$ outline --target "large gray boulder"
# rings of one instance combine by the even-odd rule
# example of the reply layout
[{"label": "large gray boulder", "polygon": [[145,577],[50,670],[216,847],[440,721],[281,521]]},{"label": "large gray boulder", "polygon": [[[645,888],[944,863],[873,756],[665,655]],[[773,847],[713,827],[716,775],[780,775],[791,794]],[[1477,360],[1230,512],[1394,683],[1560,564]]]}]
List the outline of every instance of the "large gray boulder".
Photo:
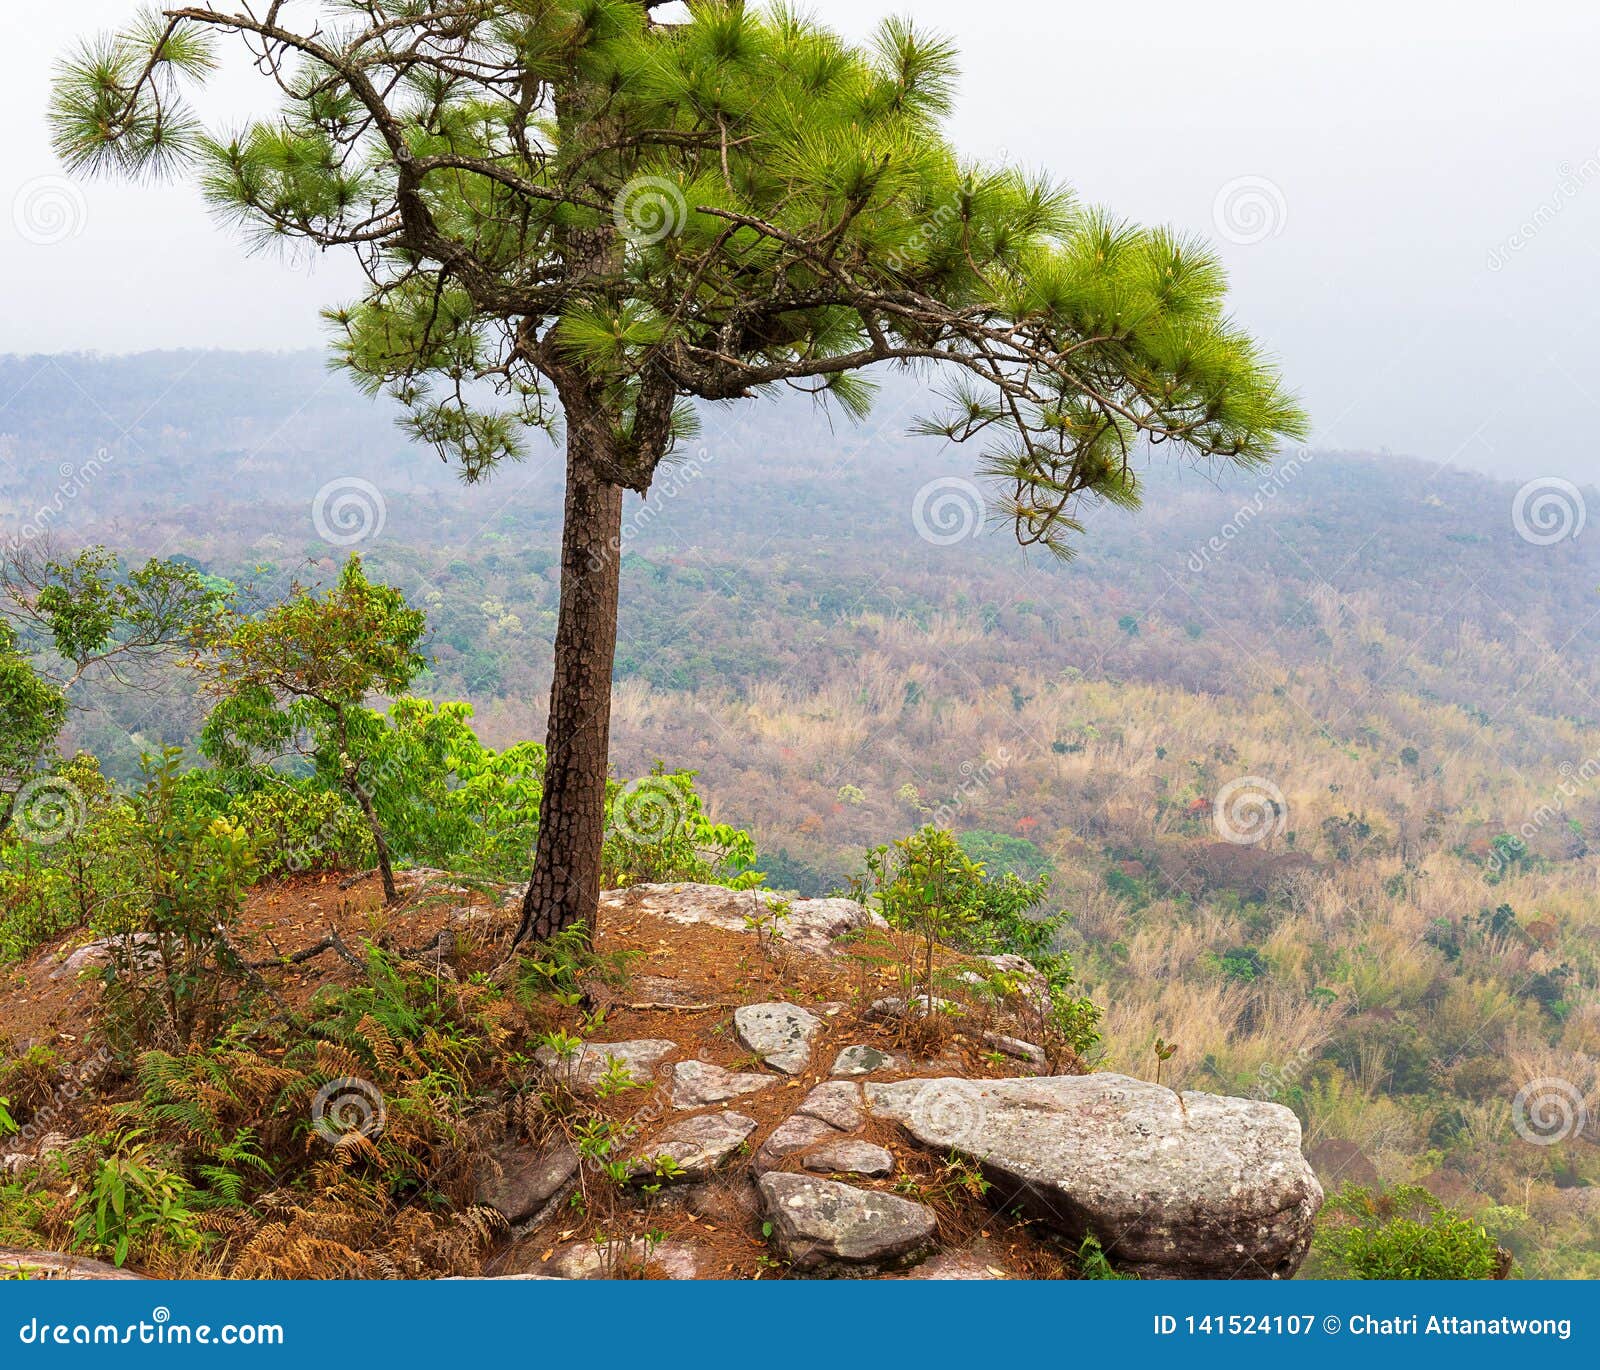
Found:
[{"label": "large gray boulder", "polygon": [[909,1262],[926,1253],[934,1239],[937,1224],[933,1213],[922,1205],[895,1195],[862,1189],[842,1183],[785,1172],[763,1174],[758,1183],[775,1243],[795,1270],[843,1273],[864,1273]]},{"label": "large gray boulder", "polygon": [[874,1113],[900,1123],[917,1144],[940,1153],[954,1151],[978,1163],[995,1187],[993,1197],[1006,1207],[1017,1205],[1073,1242],[1092,1232],[1118,1266],[1146,1278],[1288,1278],[1304,1260],[1324,1193],[1300,1150],[1300,1126],[1293,1112],[1278,1104],[1190,1092],[1182,1093],[1113,1073],[1080,1076],[974,1081],[954,1078],[865,1085],[867,1101]]}]

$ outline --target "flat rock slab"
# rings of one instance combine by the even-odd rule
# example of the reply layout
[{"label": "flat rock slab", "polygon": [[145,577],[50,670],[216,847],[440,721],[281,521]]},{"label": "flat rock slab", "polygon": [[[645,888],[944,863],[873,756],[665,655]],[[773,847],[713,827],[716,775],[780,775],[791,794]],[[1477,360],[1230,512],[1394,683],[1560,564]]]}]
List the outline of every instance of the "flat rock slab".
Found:
[{"label": "flat rock slab", "polygon": [[805,1153],[802,1164],[806,1170],[821,1174],[851,1174],[871,1178],[884,1178],[893,1172],[895,1164],[893,1154],[884,1148],[868,1142],[852,1139],[825,1142]]},{"label": "flat rock slab", "polygon": [[[601,893],[600,908],[618,912],[645,912],[682,924],[704,924],[735,932],[752,932],[752,920],[768,917],[781,899],[770,891],[734,891],[721,886],[682,883],[676,884],[644,884]],[[785,916],[777,918],[772,926],[777,938],[815,955],[836,955],[838,940],[865,928],[887,928],[883,918],[855,901],[839,898],[790,900]]]},{"label": "flat rock slab", "polygon": [[845,1134],[822,1119],[796,1114],[779,1125],[759,1148],[755,1158],[755,1168],[758,1172],[774,1168],[785,1159],[823,1141],[842,1139]]},{"label": "flat rock slab", "polygon": [[1002,1205],[1018,1205],[1075,1244],[1092,1232],[1117,1266],[1147,1278],[1285,1278],[1297,1271],[1307,1251],[1323,1193],[1300,1149],[1300,1123],[1289,1109],[1272,1103],[1173,1090],[1110,1073],[1077,1076],[975,1081],[951,1078],[864,1086],[873,1113],[900,1123],[919,1145],[938,1152],[956,1151],[981,1165]]},{"label": "flat rock slab", "polygon": [[57,1252],[0,1247],[0,1278],[11,1277],[33,1280],[142,1280],[148,1277],[94,1259]]},{"label": "flat rock slab", "polygon": [[542,1149],[508,1144],[489,1148],[489,1162],[480,1173],[476,1191],[476,1203],[497,1210],[512,1224],[528,1221],[539,1215],[576,1175],[579,1167],[578,1153],[563,1141]]},{"label": "flat rock slab", "polygon": [[890,1194],[866,1190],[834,1181],[781,1172],[763,1174],[758,1183],[777,1247],[796,1270],[822,1270],[836,1266],[877,1269],[914,1260],[931,1247],[937,1225],[933,1213],[921,1204]]},{"label": "flat rock slab", "polygon": [[678,1108],[696,1108],[722,1102],[768,1088],[777,1083],[777,1077],[751,1072],[747,1073],[735,1072],[714,1064],[696,1060],[676,1063],[672,1068],[670,1094],[673,1105]]},{"label": "flat rock slab", "polygon": [[570,1076],[574,1085],[592,1089],[616,1060],[641,1087],[652,1084],[654,1067],[665,1057],[678,1049],[678,1044],[667,1039],[635,1039],[617,1042],[585,1044],[571,1060],[564,1060],[550,1047],[540,1047],[534,1058],[553,1073]]},{"label": "flat rock slab", "polygon": [[861,1086],[851,1081],[837,1080],[818,1085],[807,1096],[796,1110],[797,1114],[818,1119],[843,1132],[854,1132],[864,1124],[866,1117]]},{"label": "flat rock slab", "polygon": [[573,1242],[557,1247],[546,1265],[550,1277],[564,1279],[637,1279],[649,1271],[659,1271],[671,1280],[695,1280],[698,1275],[698,1262],[694,1249],[682,1243],[666,1242],[653,1246],[642,1238],[602,1243]]},{"label": "flat rock slab", "polygon": [[987,1260],[979,1251],[963,1250],[937,1253],[908,1273],[904,1278],[939,1280],[1005,1280],[1011,1278],[1003,1269]]},{"label": "flat rock slab", "polygon": [[630,1179],[646,1180],[656,1176],[654,1157],[670,1156],[680,1171],[670,1177],[661,1177],[665,1182],[682,1183],[701,1181],[712,1175],[736,1153],[757,1125],[754,1119],[731,1111],[700,1115],[673,1123],[635,1153],[629,1164]]},{"label": "flat rock slab", "polygon": [[868,1045],[853,1045],[845,1048],[838,1053],[830,1069],[830,1074],[836,1077],[855,1077],[890,1068],[902,1068],[904,1063],[897,1057],[876,1047]]},{"label": "flat rock slab", "polygon": [[988,1031],[983,1034],[983,1042],[990,1048],[1010,1057],[1036,1065],[1045,1065],[1046,1055],[1042,1048],[1032,1043],[998,1032]]},{"label": "flat rock slab", "polygon": [[789,1075],[801,1074],[810,1064],[812,1042],[822,1025],[817,1016],[796,1005],[779,1001],[745,1005],[735,1010],[734,1021],[738,1041],[773,1067]]}]

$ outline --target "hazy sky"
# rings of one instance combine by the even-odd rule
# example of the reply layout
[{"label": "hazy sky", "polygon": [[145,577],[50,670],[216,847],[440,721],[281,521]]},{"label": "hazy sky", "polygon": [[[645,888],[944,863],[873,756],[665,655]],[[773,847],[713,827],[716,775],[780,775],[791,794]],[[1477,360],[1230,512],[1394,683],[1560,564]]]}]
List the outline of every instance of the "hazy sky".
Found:
[{"label": "hazy sky", "polygon": [[[1319,446],[1402,452],[1510,475],[1600,480],[1600,450],[1586,420],[1600,405],[1600,274],[1595,263],[1600,234],[1600,7],[1590,3],[1361,0],[1335,7],[1227,0],[1091,5],[1034,0],[819,1],[810,8],[840,30],[864,34],[883,13],[908,12],[959,40],[965,73],[953,134],[964,149],[1050,169],[1121,214],[1204,233],[1216,240],[1232,272],[1236,313],[1269,345],[1313,410]],[[7,134],[0,167],[0,352],[121,351],[187,346],[290,348],[320,343],[317,307],[354,289],[345,262],[252,259],[212,224],[187,186],[64,185],[51,160],[42,118],[51,64],[76,36],[125,20],[136,0],[81,0],[46,6],[3,0],[0,112]],[[240,112],[262,88],[249,70],[229,70],[216,84],[207,109]]]}]

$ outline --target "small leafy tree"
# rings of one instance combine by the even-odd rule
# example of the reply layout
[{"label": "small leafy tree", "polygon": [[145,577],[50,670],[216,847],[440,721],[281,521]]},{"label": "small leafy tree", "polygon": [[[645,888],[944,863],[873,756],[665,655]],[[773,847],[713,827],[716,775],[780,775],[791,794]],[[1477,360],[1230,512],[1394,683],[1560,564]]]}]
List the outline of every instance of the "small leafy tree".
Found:
[{"label": "small leafy tree", "polygon": [[56,739],[67,718],[70,696],[81,683],[98,673],[129,689],[143,686],[150,667],[179,650],[216,618],[222,601],[218,588],[192,567],[156,558],[131,571],[103,547],[91,547],[66,560],[54,558],[47,547],[10,549],[0,560],[0,756],[0,834],[9,829],[28,781],[53,763]]},{"label": "small leafy tree", "polygon": [[[1083,498],[1137,503],[1136,460],[1146,442],[1249,466],[1305,421],[1252,340],[1226,316],[1224,273],[1205,245],[1082,207],[1052,179],[962,160],[945,135],[957,64],[951,45],[902,21],[885,22],[869,45],[855,46],[788,8],[693,0],[686,22],[659,20],[664,0],[327,0],[318,4],[172,8],[83,48],[64,65],[50,108],[56,148],[70,168],[131,174],[190,170],[218,212],[260,244],[295,242],[353,252],[368,279],[361,299],[331,315],[339,361],[374,392],[385,388],[406,409],[405,426],[477,479],[525,452],[530,428],[561,434],[567,451],[561,587],[538,842],[518,939],[593,921],[600,889],[624,492],[643,494],[694,424],[694,406],[802,391],[864,415],[874,390],[864,371],[883,364],[924,369],[946,386],[949,402],[920,431],[981,444],[993,511],[1026,544],[1066,552]],[[184,98],[214,67],[224,37],[249,52],[274,106],[232,134],[204,130]]]},{"label": "small leafy tree", "polygon": [[423,613],[408,606],[400,591],[367,580],[359,556],[349,558],[335,586],[322,594],[296,586],[285,601],[254,618],[232,613],[211,643],[212,654],[195,662],[210,679],[218,700],[202,732],[201,751],[222,767],[240,770],[295,754],[311,764],[325,782],[340,788],[356,803],[369,826],[388,903],[398,901],[390,847],[374,801],[375,766],[385,743],[386,721],[367,704],[375,694],[401,695],[426,665],[417,648],[426,626]]},{"label": "small leafy tree", "polygon": [[1069,916],[1062,911],[1048,916],[1037,911],[1048,893],[1049,875],[1027,881],[1008,871],[992,878],[983,863],[973,859],[951,833],[931,823],[906,838],[868,851],[865,871],[851,878],[850,893],[858,899],[874,899],[891,926],[913,932],[919,948],[915,990],[932,998],[940,979],[934,959],[938,944],[976,953],[1025,956],[1038,972],[1039,979],[999,968],[992,979],[998,993],[1022,1003],[1040,1037],[1082,1054],[1098,1039],[1099,1009],[1076,993],[1075,970],[1070,956],[1055,945]]}]

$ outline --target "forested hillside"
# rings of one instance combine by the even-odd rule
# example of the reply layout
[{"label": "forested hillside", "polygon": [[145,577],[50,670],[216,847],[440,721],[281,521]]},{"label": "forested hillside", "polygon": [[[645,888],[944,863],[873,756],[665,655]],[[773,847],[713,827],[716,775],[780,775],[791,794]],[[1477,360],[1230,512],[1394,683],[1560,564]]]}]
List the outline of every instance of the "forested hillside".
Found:
[{"label": "forested hillside", "polygon": [[[1573,537],[1531,536],[1517,486],[1384,455],[1293,452],[1253,478],[1155,466],[1140,516],[1102,508],[1071,564],[1021,553],[1005,532],[982,526],[963,453],[907,434],[922,386],[897,377],[865,426],[830,429],[802,398],[734,417],[711,409],[699,442],[626,513],[615,769],[695,768],[712,817],[752,830],[771,885],[817,895],[845,886],[871,847],[937,821],[993,868],[1048,876],[1086,992],[1104,1008],[1102,1062],[1151,1077],[1156,1039],[1177,1045],[1164,1079],[1291,1104],[1324,1184],[1416,1182],[1473,1215],[1533,1274],[1600,1275],[1596,1057],[1600,1048],[1600,680],[1600,546],[1578,500],[1559,511]],[[429,614],[422,695],[471,701],[482,740],[495,748],[542,735],[556,602],[560,465],[540,456],[467,490],[314,356],[165,355],[123,359],[0,360],[0,526],[35,543],[178,556],[267,603],[296,583],[330,584],[350,551]],[[199,716],[191,684],[163,674],[134,691],[101,684],[68,736],[127,780],[141,751],[192,740]]]}]

